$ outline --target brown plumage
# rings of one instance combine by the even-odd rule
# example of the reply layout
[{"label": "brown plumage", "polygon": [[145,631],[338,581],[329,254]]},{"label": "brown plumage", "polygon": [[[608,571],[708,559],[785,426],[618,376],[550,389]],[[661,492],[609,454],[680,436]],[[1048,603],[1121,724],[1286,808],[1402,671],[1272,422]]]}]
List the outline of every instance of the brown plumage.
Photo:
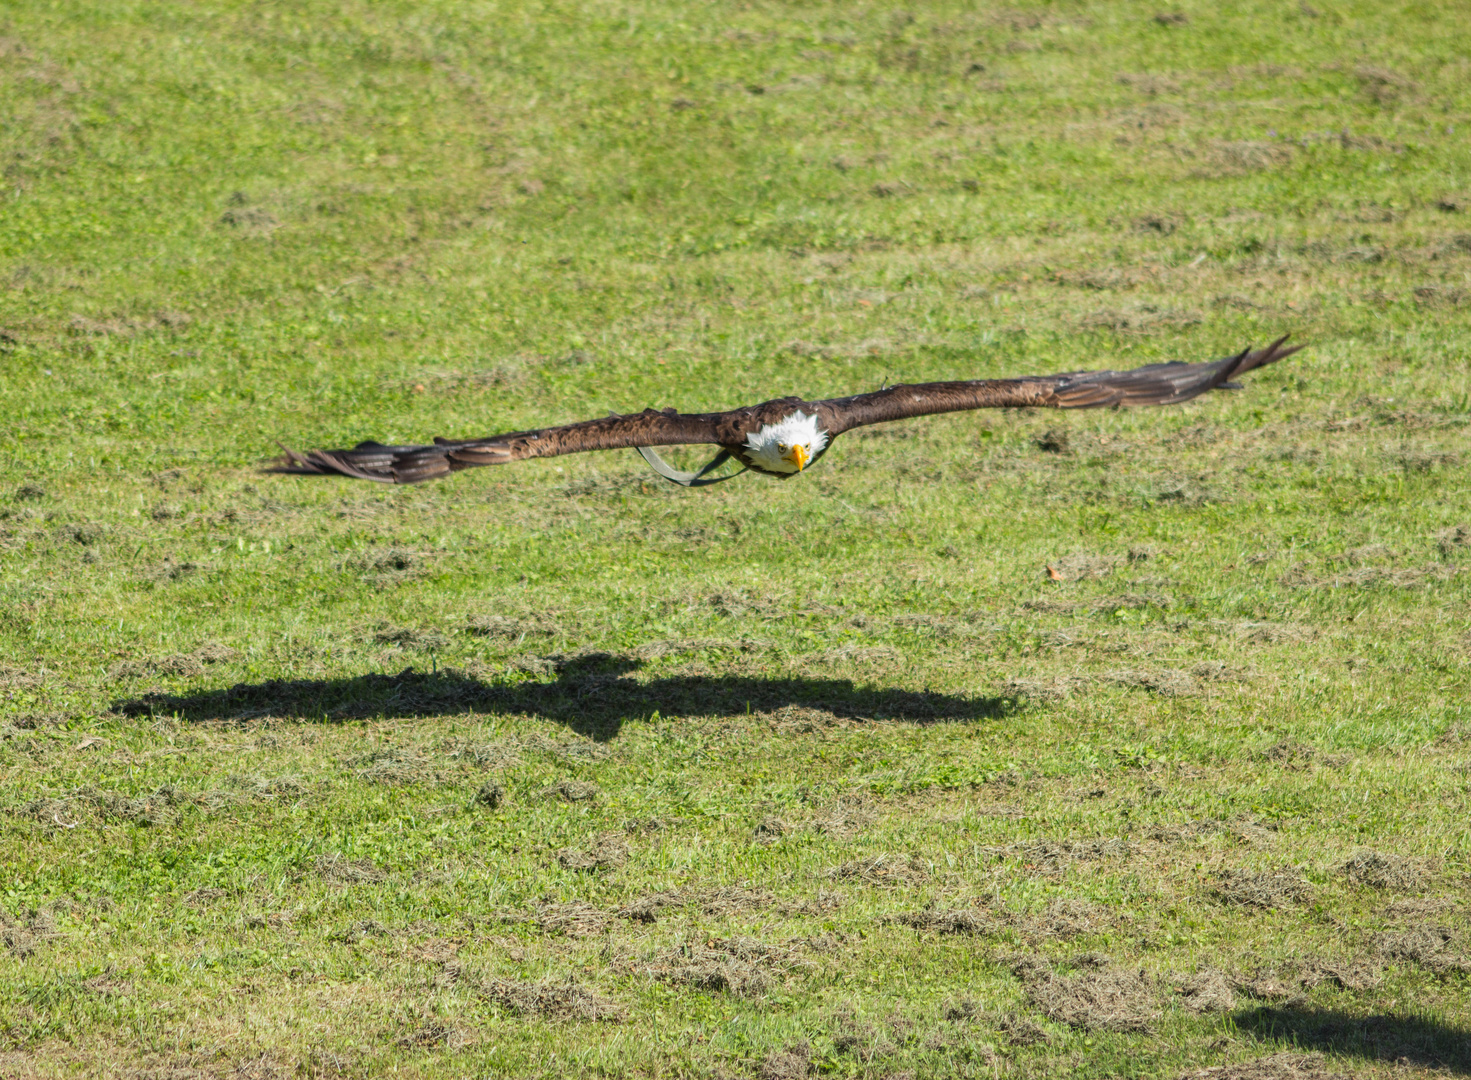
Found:
[{"label": "brown plumage", "polygon": [[[436,439],[431,446],[389,446],[366,441],[349,450],[290,451],[274,471],[301,474],[332,474],[387,483],[414,483],[434,479],[462,469],[588,451],[707,443],[722,449],[717,462],[733,456],[748,468],[785,478],[821,456],[837,435],[861,426],[947,412],[1006,407],[1087,408],[1179,404],[1216,389],[1237,387],[1230,380],[1251,370],[1284,359],[1303,346],[1284,347],[1286,335],[1265,348],[1206,363],[1162,362],[1127,371],[1074,372],[1049,376],[899,385],[871,393],[819,401],[785,398],[720,413],[682,414],[668,408],[469,440]],[[804,459],[789,472],[774,471],[752,460],[750,440],[765,428],[791,419],[797,412],[816,417],[823,439],[809,460]],[[707,482],[665,468],[660,472],[682,483]],[[657,454],[644,453],[659,468]]]}]

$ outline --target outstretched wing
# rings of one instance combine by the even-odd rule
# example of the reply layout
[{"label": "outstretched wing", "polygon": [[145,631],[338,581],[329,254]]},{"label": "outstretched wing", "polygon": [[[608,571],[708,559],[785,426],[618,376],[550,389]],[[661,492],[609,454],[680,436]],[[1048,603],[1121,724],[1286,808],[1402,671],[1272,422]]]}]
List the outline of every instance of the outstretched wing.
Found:
[{"label": "outstretched wing", "polygon": [[[727,412],[685,415],[666,409],[471,440],[436,439],[433,445],[390,446],[369,441],[347,450],[286,451],[286,458],[274,471],[299,474],[338,475],[386,483],[415,483],[438,478],[462,469],[587,451],[712,443],[728,450],[744,444],[747,434],[798,409],[817,412],[829,437],[859,426],[945,412],[1002,407],[1092,408],[1113,405],[1164,405],[1180,403],[1217,388],[1234,387],[1233,377],[1291,355],[1302,346],[1284,347],[1285,336],[1268,347],[1207,363],[1164,362],[1128,371],[1075,372],[1045,377],[901,385],[873,393],[810,403],[790,397]],[[684,474],[670,477],[683,483]]]},{"label": "outstretched wing", "polygon": [[1094,408],[1107,406],[1166,405],[1182,403],[1214,389],[1238,387],[1229,380],[1255,368],[1281,360],[1303,346],[1284,347],[1286,335],[1264,349],[1245,351],[1216,361],[1200,363],[1173,362],[1153,364],[1128,371],[1077,372],[1041,377],[900,385],[872,393],[814,403],[822,411],[830,436],[864,425],[947,412],[1004,407]]},{"label": "outstretched wing", "polygon": [[670,409],[660,412],[650,409],[638,414],[610,417],[557,427],[509,433],[481,439],[455,441],[437,438],[433,445],[390,446],[366,440],[352,449],[297,452],[284,447],[287,458],[273,471],[300,474],[332,474],[386,483],[415,483],[435,479],[466,468],[504,464],[520,460],[596,450],[690,444],[728,444],[745,440],[740,421],[741,412],[681,415]]}]

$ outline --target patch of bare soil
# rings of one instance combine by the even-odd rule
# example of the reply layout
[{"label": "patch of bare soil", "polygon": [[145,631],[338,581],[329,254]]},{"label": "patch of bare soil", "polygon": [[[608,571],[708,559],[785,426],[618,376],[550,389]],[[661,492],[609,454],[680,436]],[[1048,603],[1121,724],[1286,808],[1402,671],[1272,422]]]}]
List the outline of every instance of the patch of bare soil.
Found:
[{"label": "patch of bare soil", "polygon": [[247,235],[268,236],[281,226],[281,222],[270,212],[260,207],[241,205],[225,211],[219,218],[220,224],[239,229]]},{"label": "patch of bare soil", "polygon": [[917,856],[904,856],[883,853],[867,858],[847,862],[830,870],[828,876],[835,880],[857,882],[873,885],[888,886],[910,884],[928,877],[928,869]]},{"label": "patch of bare soil", "polygon": [[1369,850],[1356,852],[1339,870],[1352,884],[1386,890],[1407,891],[1417,889],[1424,885],[1432,869],[1428,860]]},{"label": "patch of bare soil", "polygon": [[1094,969],[1069,977],[1058,974],[1041,957],[1026,957],[1013,965],[1013,972],[1023,981],[1028,1000],[1048,1018],[1085,1030],[1129,1031],[1146,1032],[1159,1012],[1152,989],[1142,973],[1116,968],[1104,957],[1090,956],[1083,959]]},{"label": "patch of bare soil", "polygon": [[1175,990],[1180,996],[1183,1005],[1192,1012],[1229,1012],[1237,1007],[1231,984],[1221,972],[1213,969],[1203,969],[1176,982]]},{"label": "patch of bare soil", "polygon": [[1329,1071],[1324,1067],[1322,1055],[1285,1052],[1249,1061],[1220,1066],[1182,1074],[1178,1080],[1353,1080],[1348,1075]]},{"label": "patch of bare soil", "polygon": [[476,991],[486,1001],[517,1015],[543,1017],[553,1019],[569,1019],[614,1022],[623,1020],[623,1011],[618,1005],[571,981],[563,983],[529,983],[496,978],[478,980]]},{"label": "patch of bare soil", "polygon": [[697,940],[655,953],[644,969],[647,973],[662,982],[731,994],[740,997],[756,997],[766,992],[776,979],[792,975],[809,967],[793,950],[747,938]]},{"label": "patch of bare soil", "polygon": [[1297,870],[1268,873],[1259,873],[1238,869],[1227,869],[1222,871],[1211,893],[1219,901],[1227,905],[1254,907],[1266,909],[1280,907],[1290,903],[1306,901],[1312,897],[1313,887]]},{"label": "patch of bare soil", "polygon": [[599,835],[589,848],[583,849],[569,847],[558,850],[555,855],[558,862],[563,868],[580,871],[604,871],[621,867],[628,860],[629,848],[621,834],[610,832]]}]

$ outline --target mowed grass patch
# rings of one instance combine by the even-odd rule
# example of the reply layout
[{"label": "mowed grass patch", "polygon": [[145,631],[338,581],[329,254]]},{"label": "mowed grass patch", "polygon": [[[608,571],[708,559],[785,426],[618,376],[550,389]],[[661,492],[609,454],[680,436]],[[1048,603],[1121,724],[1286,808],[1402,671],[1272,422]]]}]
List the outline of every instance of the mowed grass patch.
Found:
[{"label": "mowed grass patch", "polygon": [[[1467,575],[1471,220],[1465,15],[1451,4],[842,6],[97,5],[12,8],[0,23],[0,400],[0,889],[0,1054],[17,1076],[559,1075],[838,1076],[1105,1075],[1293,1077],[1469,1069]],[[900,381],[1047,372],[1221,356],[1290,331],[1310,348],[1228,392],[1168,411],[947,416],[850,433],[808,476],[680,491],[628,454],[573,456],[401,490],[261,474],[279,439],[298,448],[492,433],[656,406],[715,410],[786,394],[837,396]]]}]

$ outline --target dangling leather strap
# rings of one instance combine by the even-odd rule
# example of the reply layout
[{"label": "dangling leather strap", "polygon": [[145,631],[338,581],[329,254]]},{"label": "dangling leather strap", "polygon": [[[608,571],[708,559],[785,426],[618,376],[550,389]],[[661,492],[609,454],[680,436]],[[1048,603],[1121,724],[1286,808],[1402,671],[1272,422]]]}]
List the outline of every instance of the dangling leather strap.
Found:
[{"label": "dangling leather strap", "polygon": [[635,447],[656,473],[671,481],[685,487],[709,485],[733,478],[746,471],[744,467],[738,472],[716,478],[706,478],[706,475],[723,464],[733,456],[729,450],[722,449],[710,462],[697,472],[688,472],[675,469],[661,458],[653,449],[646,447]]}]

